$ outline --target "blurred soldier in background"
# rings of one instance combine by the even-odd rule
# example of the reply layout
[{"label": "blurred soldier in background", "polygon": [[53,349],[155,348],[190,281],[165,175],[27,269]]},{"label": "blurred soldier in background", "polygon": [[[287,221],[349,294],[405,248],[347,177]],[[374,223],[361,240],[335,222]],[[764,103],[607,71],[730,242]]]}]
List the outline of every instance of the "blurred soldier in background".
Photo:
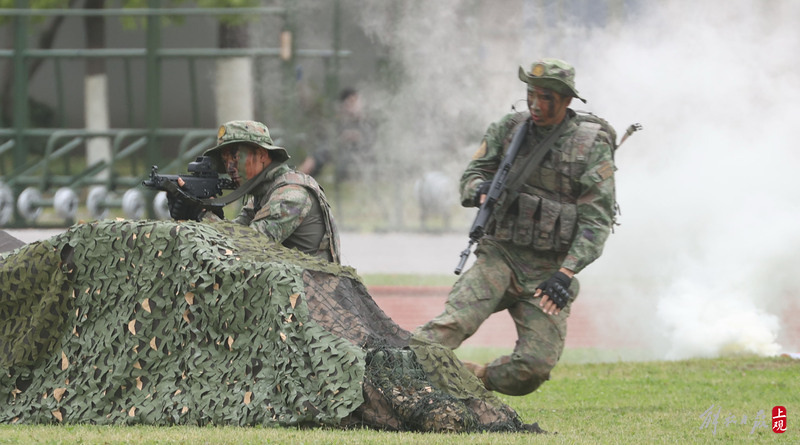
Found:
[{"label": "blurred soldier in background", "polygon": [[477,244],[475,264],[460,277],[449,294],[444,312],[415,331],[411,344],[438,344],[454,349],[475,332],[487,317],[497,311],[508,310],[516,326],[518,337],[514,352],[485,365],[465,363],[488,389],[511,395],[524,395],[536,390],[549,376],[564,349],[567,316],[579,290],[578,280],[572,277],[600,256],[614,220],[615,199],[613,150],[616,138],[612,128],[582,119],[569,106],[573,97],[582,100],[574,85],[574,67],[559,59],[543,59],[534,63],[529,71],[519,68],[519,77],[527,86],[528,112],[509,114],[490,126],[461,179],[461,202],[464,207],[481,205],[514,134],[523,126],[524,138],[509,174],[505,193],[495,207],[484,237]]},{"label": "blurred soldier in background", "polygon": [[335,128],[332,135],[312,154],[305,159],[298,168],[300,172],[315,176],[321,171],[324,166],[332,162],[335,166],[335,178],[336,182],[352,179],[360,179],[360,175],[367,169],[371,168],[375,160],[373,149],[375,141],[375,126],[365,115],[363,102],[361,96],[355,89],[347,88],[341,90],[337,112]]},{"label": "blurred soldier in background", "polygon": [[[284,147],[275,146],[266,125],[252,121],[232,121],[220,126],[218,133],[217,145],[203,153],[214,160],[220,173],[227,173],[236,184],[247,189],[248,201],[234,222],[249,226],[287,247],[324,258],[332,262],[340,263],[338,232],[327,199],[321,188],[312,177],[294,170],[285,162],[290,158]],[[170,215],[175,219],[219,218],[218,214],[205,213],[203,209],[177,196],[169,196]]]}]

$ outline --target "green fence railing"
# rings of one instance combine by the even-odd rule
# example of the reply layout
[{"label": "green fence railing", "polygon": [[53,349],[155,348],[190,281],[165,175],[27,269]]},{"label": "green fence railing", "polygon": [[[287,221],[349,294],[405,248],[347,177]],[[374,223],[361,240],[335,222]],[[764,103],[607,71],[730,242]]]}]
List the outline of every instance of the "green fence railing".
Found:
[{"label": "green fence railing", "polygon": [[[294,0],[285,0],[281,7],[221,8],[161,8],[159,0],[148,0],[148,8],[82,9],[31,9],[26,0],[16,0],[14,8],[4,9],[0,14],[11,19],[14,39],[13,48],[0,50],[0,60],[11,61],[13,76],[13,110],[10,122],[5,122],[0,129],[0,227],[20,227],[37,225],[38,212],[44,205],[58,207],[54,199],[39,197],[67,188],[82,196],[85,187],[102,187],[108,192],[138,188],[152,165],[159,165],[162,172],[182,170],[188,161],[214,143],[215,130],[200,127],[196,60],[240,57],[281,59],[283,80],[280,86],[285,102],[290,103],[295,90],[294,67],[298,58],[324,58],[326,89],[332,101],[338,85],[339,58],[348,56],[350,52],[339,49],[339,18],[334,16],[333,49],[299,49],[293,39],[287,39],[289,47],[260,48],[164,48],[161,33],[161,18],[167,16],[275,15],[282,20],[281,33],[295,33]],[[67,61],[94,59],[123,61],[126,118],[129,124],[135,121],[133,107],[134,100],[144,98],[143,127],[101,129],[37,127],[30,117],[28,69],[32,60],[41,59],[52,63],[55,81],[53,102],[58,124],[63,124],[68,108],[64,100],[65,90],[70,85],[62,66]],[[144,46],[139,48],[68,48],[46,49],[29,48],[27,44],[32,27],[31,17],[80,17],[144,17]],[[191,116],[191,128],[165,128],[162,124],[161,102],[162,88],[162,64],[169,59],[186,61],[189,93],[186,116]],[[112,142],[108,159],[88,165],[80,155],[91,138],[107,138]],[[144,63],[144,91],[137,91],[133,85],[131,61]],[[147,217],[157,216],[149,192],[141,190],[145,196]],[[20,197],[26,189],[36,189],[26,195],[27,201],[21,204]],[[62,220],[51,224],[71,223],[71,218],[62,216]],[[166,151],[162,148],[166,142],[177,149]],[[281,134],[281,128],[276,128],[275,134]],[[334,11],[339,12],[337,0]]]}]

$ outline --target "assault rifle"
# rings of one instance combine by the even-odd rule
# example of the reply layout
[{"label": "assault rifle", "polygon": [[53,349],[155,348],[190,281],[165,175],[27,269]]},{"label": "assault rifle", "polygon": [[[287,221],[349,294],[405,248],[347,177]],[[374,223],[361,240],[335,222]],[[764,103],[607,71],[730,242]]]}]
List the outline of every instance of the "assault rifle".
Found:
[{"label": "assault rifle", "polygon": [[195,201],[209,199],[221,195],[225,189],[232,190],[238,188],[230,178],[220,178],[218,173],[215,169],[211,157],[201,156],[188,164],[188,175],[159,175],[157,166],[153,165],[150,175],[150,179],[142,182],[144,186],[169,193],[181,193]]},{"label": "assault rifle", "polygon": [[481,205],[477,215],[470,229],[468,246],[460,253],[460,260],[454,272],[456,275],[460,275],[469,256],[473,245],[484,236],[487,224],[495,206],[506,186],[506,182],[513,163],[522,142],[529,126],[527,122],[521,125],[514,135],[508,149],[498,170],[493,179],[484,201]]}]

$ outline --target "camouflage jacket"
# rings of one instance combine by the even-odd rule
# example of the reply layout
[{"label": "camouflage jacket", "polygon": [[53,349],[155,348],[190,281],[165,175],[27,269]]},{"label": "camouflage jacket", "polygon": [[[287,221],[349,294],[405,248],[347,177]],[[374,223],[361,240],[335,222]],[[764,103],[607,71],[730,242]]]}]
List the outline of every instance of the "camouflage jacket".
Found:
[{"label": "camouflage jacket", "polygon": [[250,198],[234,222],[247,225],[279,242],[287,247],[296,249],[309,254],[323,257],[330,261],[339,263],[339,236],[328,202],[321,188],[312,177],[295,171],[284,162],[274,166],[266,175],[264,181],[253,188]]},{"label": "camouflage jacket", "polygon": [[[583,129],[579,130],[580,117],[572,110],[568,110],[566,127],[542,161],[513,193],[514,199],[498,205],[486,233],[502,244],[512,247],[559,254],[563,259],[560,265],[577,273],[600,256],[614,220],[615,204],[613,141],[605,130],[596,127],[587,132],[588,125],[582,124]],[[461,178],[461,200],[464,207],[474,206],[476,194],[481,183],[492,180],[510,143],[517,126],[531,117],[526,113],[514,113],[489,126],[480,147]],[[509,177],[519,174],[534,145],[540,142],[553,129],[542,129],[531,126],[518,152]]]}]

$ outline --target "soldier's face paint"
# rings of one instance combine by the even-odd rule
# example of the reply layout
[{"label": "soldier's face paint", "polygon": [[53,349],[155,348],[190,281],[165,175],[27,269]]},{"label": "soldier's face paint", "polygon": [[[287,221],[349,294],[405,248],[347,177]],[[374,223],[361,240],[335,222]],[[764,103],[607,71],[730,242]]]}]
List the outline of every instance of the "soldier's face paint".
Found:
[{"label": "soldier's face paint", "polygon": [[[238,145],[232,145],[227,147],[222,151],[221,156],[226,167],[226,170],[232,180],[236,186],[239,186],[241,182],[240,167],[240,162],[242,158]],[[240,151],[246,151],[245,149]]]},{"label": "soldier's face paint", "polygon": [[250,179],[256,176],[262,171],[271,163],[271,159],[265,150],[248,147],[246,150],[239,150],[242,152],[246,152],[247,156],[244,165],[246,179]]},{"label": "soldier's face paint", "polygon": [[561,122],[566,115],[567,108],[571,101],[571,97],[567,96],[563,96],[551,90],[539,87],[533,87],[528,89],[527,101],[529,110],[535,125],[545,127],[555,125]]}]

